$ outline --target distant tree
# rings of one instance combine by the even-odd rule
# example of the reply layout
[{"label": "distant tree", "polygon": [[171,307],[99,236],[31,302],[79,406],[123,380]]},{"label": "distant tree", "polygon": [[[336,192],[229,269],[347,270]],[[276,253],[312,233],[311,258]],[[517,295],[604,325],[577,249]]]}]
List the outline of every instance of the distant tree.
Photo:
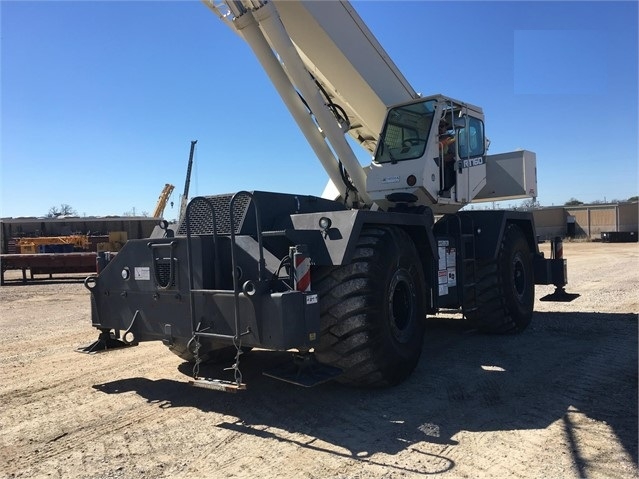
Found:
[{"label": "distant tree", "polygon": [[634,202],[639,201],[639,196],[633,196],[629,198],[625,201],[628,202]]},{"label": "distant tree", "polygon": [[521,205],[522,209],[528,210],[537,209],[541,207],[541,205],[537,199],[535,198],[531,198],[523,201]]},{"label": "distant tree", "polygon": [[63,203],[58,207],[54,206],[50,208],[46,216],[52,218],[50,217],[67,216],[77,216],[77,211],[69,205]]},{"label": "distant tree", "polygon": [[537,198],[530,198],[530,199],[522,201],[519,205],[512,207],[514,206],[508,206],[512,209],[516,211],[526,211],[540,208],[541,204],[535,199]]},{"label": "distant tree", "polygon": [[574,206],[583,205],[584,203],[578,200],[573,197],[572,197],[563,205],[568,206]]},{"label": "distant tree", "polygon": [[125,217],[135,217],[136,215],[136,208],[134,207],[132,207],[132,209],[123,213],[122,216]]}]

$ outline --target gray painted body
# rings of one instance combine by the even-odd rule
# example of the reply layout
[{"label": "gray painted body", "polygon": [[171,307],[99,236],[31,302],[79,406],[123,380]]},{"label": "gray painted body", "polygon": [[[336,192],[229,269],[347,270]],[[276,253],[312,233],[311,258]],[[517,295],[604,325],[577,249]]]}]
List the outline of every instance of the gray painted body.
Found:
[{"label": "gray painted body", "polygon": [[[536,244],[532,217],[529,213],[498,211],[471,212],[445,216],[436,223],[430,210],[405,208],[405,213],[346,209],[341,204],[313,197],[259,192],[245,193],[248,200],[241,202],[233,218],[218,209],[230,208],[230,195],[209,197],[215,210],[216,228],[211,227],[211,216],[197,210],[199,198],[193,199],[187,211],[199,211],[189,228],[189,235],[128,241],[120,252],[108,261],[91,284],[93,326],[103,331],[114,330],[124,337],[128,331],[130,343],[160,340],[170,347],[186,350],[196,331],[211,349],[227,346],[240,337],[243,345],[278,350],[311,348],[318,342],[320,329],[319,299],[313,291],[302,292],[293,290],[293,273],[286,265],[295,247],[306,251],[314,267],[346,265],[351,261],[362,228],[377,225],[394,225],[407,231],[417,248],[424,271],[425,289],[429,298],[428,313],[436,312],[438,307],[461,307],[464,287],[454,288],[446,295],[437,294],[438,239],[443,238],[458,246],[459,264],[464,256],[462,234],[472,236],[474,260],[496,258],[506,224],[516,222],[525,233],[535,258],[535,269],[540,284],[556,283],[564,269],[540,257]],[[261,220],[257,229],[255,216]],[[183,223],[177,232],[186,230]],[[238,275],[235,283],[232,271]]]}]

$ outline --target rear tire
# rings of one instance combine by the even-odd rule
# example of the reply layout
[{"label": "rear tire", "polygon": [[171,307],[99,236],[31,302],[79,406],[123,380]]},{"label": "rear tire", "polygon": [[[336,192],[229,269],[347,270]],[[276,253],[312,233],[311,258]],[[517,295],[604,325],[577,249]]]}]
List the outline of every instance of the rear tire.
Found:
[{"label": "rear tire", "polygon": [[475,311],[470,311],[466,313],[467,318],[475,323],[482,332],[502,334],[520,332],[528,327],[532,318],[534,302],[534,284],[532,256],[529,245],[521,229],[516,224],[508,224],[500,248],[497,260],[477,262],[476,267],[477,296],[476,303],[466,307],[476,307]]},{"label": "rear tire", "polygon": [[321,329],[320,343],[315,349],[316,358],[322,363],[340,368],[345,372],[338,381],[351,385],[369,387],[380,387],[398,384],[411,374],[416,366],[421,353],[425,323],[424,292],[424,277],[420,260],[414,244],[406,232],[400,228],[391,226],[363,227],[351,264],[339,267],[318,269],[314,271],[314,288],[320,295]]}]

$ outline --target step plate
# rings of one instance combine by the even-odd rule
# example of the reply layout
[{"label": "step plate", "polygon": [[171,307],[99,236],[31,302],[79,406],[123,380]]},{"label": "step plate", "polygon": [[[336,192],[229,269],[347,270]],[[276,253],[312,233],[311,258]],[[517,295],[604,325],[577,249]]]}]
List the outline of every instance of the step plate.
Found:
[{"label": "step plate", "polygon": [[246,390],[246,384],[242,383],[238,384],[235,382],[216,379],[198,378],[189,381],[189,384],[196,387],[207,389],[217,390],[218,391],[235,393],[240,390]]}]

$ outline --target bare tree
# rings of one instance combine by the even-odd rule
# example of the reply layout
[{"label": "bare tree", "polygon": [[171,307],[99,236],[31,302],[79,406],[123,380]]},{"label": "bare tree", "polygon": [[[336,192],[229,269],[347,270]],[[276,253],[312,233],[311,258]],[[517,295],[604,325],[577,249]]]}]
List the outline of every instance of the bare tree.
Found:
[{"label": "bare tree", "polygon": [[49,210],[46,216],[51,218],[55,217],[64,216],[77,216],[77,211],[68,204],[62,203],[60,207],[52,206]]}]

